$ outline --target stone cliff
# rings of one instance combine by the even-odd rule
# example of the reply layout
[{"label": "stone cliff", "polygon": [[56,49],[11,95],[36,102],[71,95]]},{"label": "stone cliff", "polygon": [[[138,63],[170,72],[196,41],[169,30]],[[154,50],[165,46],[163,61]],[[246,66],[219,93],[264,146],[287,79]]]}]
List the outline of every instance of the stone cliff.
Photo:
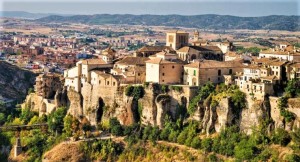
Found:
[{"label": "stone cliff", "polygon": [[0,96],[4,97],[5,98],[17,100],[19,101],[25,98],[27,94],[29,88],[32,88],[34,84],[35,80],[35,74],[27,70],[22,69],[16,66],[3,61],[0,61]]},{"label": "stone cliff", "polygon": [[[131,96],[126,96],[125,92],[127,85],[122,85],[118,87],[108,87],[94,86],[90,84],[83,84],[81,94],[71,89],[67,92],[65,88],[61,91],[57,92],[53,100],[45,99],[33,93],[27,96],[26,102],[24,104],[37,111],[41,114],[46,113],[51,113],[56,107],[63,106],[68,106],[68,113],[79,118],[85,116],[90,121],[92,125],[96,125],[112,117],[116,117],[122,125],[129,125],[137,122],[154,125],[159,127],[163,127],[166,114],[176,121],[179,112],[181,108],[186,110],[189,102],[195,96],[198,89],[197,87],[182,86],[178,89],[163,90],[162,85],[155,84],[151,84],[144,88],[144,95],[137,99]],[[223,96],[216,106],[211,103],[211,96],[203,102],[199,102],[195,114],[191,119],[199,121],[203,133],[209,134],[215,132],[219,132],[226,127],[234,125],[238,125],[241,131],[250,134],[254,128],[260,125],[263,121],[268,121],[268,129],[283,128],[289,131],[300,127],[300,99],[289,99],[287,110],[295,114],[296,118],[290,122],[285,122],[283,117],[280,115],[280,111],[277,106],[278,97],[267,97],[263,100],[256,100],[248,95],[246,99],[246,107],[241,110],[236,110],[232,104],[230,97]]]}]

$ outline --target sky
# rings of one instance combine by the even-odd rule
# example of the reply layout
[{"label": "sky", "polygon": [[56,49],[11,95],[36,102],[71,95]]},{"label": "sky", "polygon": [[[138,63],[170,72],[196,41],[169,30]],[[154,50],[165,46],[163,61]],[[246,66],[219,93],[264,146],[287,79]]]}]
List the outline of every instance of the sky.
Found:
[{"label": "sky", "polygon": [[137,15],[144,14],[167,15],[167,14],[190,15],[212,14],[240,16],[247,17],[256,16],[279,15],[300,15],[300,0],[226,0],[150,0],[84,0],[13,0],[0,0],[0,11],[25,11],[35,13],[46,13],[69,14],[133,14]]}]

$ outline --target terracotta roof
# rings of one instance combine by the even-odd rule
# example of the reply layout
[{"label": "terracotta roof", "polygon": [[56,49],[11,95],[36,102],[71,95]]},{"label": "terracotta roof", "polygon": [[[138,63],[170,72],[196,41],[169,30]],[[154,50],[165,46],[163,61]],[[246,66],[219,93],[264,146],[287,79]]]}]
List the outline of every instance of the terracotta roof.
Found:
[{"label": "terracotta roof", "polygon": [[172,30],[174,31],[169,31],[166,33],[183,33],[181,34],[186,33],[188,34],[188,33],[183,31],[177,30]]},{"label": "terracotta roof", "polygon": [[103,52],[112,53],[117,52],[115,50],[110,47],[112,46],[109,46],[109,47],[103,50]]},{"label": "terracotta roof", "polygon": [[133,57],[127,56],[129,57],[126,57],[121,60],[117,62],[116,63],[116,64],[135,65],[145,65],[145,62],[151,59],[147,58],[148,57]]},{"label": "terracotta roof", "polygon": [[104,78],[109,78],[110,76],[114,76],[113,75],[106,73],[105,73],[102,71],[93,70],[92,72],[93,72],[100,76]]},{"label": "terracotta roof", "polygon": [[188,52],[191,48],[196,50],[199,51],[206,51],[204,52],[208,51],[217,52],[222,52],[220,48],[217,46],[187,46],[183,47],[176,51],[179,52]]},{"label": "terracotta roof", "polygon": [[177,50],[177,52],[183,52],[188,53],[191,48],[192,47],[186,46],[184,47],[183,47]]},{"label": "terracotta roof", "polygon": [[175,50],[171,47],[167,46],[143,46],[143,47],[137,50],[137,52],[158,52],[162,51],[166,49],[170,51],[174,51]]},{"label": "terracotta roof", "polygon": [[227,56],[231,57],[235,57],[240,56],[236,53],[237,52],[229,51],[224,55]]},{"label": "terracotta roof", "polygon": [[[146,61],[146,63],[159,64],[171,64],[178,63],[178,62],[175,62],[180,60],[169,61],[165,60],[164,60],[161,58],[153,58],[153,59]],[[180,63],[181,63],[180,61],[179,64]]]},{"label": "terracotta roof", "polygon": [[261,79],[266,80],[280,80],[276,77],[278,76],[272,75],[271,76],[261,77]]},{"label": "terracotta roof", "polygon": [[287,63],[286,61],[280,61],[279,59],[273,58],[253,58],[252,62],[257,63],[261,63],[266,65],[277,66],[281,66]]},{"label": "terracotta roof", "polygon": [[189,64],[185,65],[185,67],[200,68],[225,68],[234,67],[232,68],[237,67],[247,67],[241,63],[243,62],[237,61],[222,61],[206,60],[202,60],[204,61],[196,62]]},{"label": "terracotta roof", "polygon": [[87,60],[82,60],[82,64],[89,65],[104,64],[108,64],[102,59],[85,59]]},{"label": "terracotta roof", "polygon": [[300,68],[300,63],[294,63],[290,65],[291,67],[296,68]]},{"label": "terracotta roof", "polygon": [[154,54],[157,56],[158,55],[171,56],[177,56],[177,54],[170,53],[166,51],[161,51],[161,52]]},{"label": "terracotta roof", "polygon": [[281,66],[287,63],[284,61],[273,61],[275,62],[271,62],[267,65],[276,66]]}]

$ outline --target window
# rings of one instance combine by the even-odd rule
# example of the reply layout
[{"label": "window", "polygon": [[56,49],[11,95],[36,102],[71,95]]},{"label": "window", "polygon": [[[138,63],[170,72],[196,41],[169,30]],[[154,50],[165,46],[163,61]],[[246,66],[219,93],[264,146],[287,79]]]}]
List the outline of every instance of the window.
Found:
[{"label": "window", "polygon": [[163,76],[166,74],[162,73],[162,77]]},{"label": "window", "polygon": [[172,66],[173,69],[176,67]]},{"label": "window", "polygon": [[107,81],[107,85],[109,85],[109,81]]},{"label": "window", "polygon": [[161,67],[164,68],[164,66]]},{"label": "window", "polygon": [[221,74],[221,70],[218,70],[218,76],[222,75]]},{"label": "window", "polygon": [[210,78],[208,78],[208,81],[210,81]]},{"label": "window", "polygon": [[196,76],[196,70],[194,70],[193,73],[194,76]]},{"label": "window", "polygon": [[115,82],[113,82],[113,86],[115,86]]},{"label": "window", "polygon": [[229,74],[232,74],[232,69],[229,69]]},{"label": "window", "polygon": [[140,76],[140,73],[138,73],[138,76]]},{"label": "window", "polygon": [[161,81],[164,82],[164,80]]}]

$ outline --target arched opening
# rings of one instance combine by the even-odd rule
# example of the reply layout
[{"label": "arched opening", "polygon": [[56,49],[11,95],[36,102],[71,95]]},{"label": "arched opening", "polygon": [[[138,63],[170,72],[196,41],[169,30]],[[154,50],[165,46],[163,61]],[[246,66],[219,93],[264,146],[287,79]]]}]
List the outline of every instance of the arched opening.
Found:
[{"label": "arched opening", "polygon": [[192,84],[193,86],[197,86],[197,82],[196,78],[193,78],[192,80]]},{"label": "arched opening", "polygon": [[102,98],[99,98],[98,101],[98,108],[96,110],[96,121],[98,124],[101,120],[103,115],[103,111],[105,111],[103,109],[105,105]]},{"label": "arched opening", "polygon": [[196,54],[192,54],[191,59],[191,60],[195,60],[197,58]]}]

